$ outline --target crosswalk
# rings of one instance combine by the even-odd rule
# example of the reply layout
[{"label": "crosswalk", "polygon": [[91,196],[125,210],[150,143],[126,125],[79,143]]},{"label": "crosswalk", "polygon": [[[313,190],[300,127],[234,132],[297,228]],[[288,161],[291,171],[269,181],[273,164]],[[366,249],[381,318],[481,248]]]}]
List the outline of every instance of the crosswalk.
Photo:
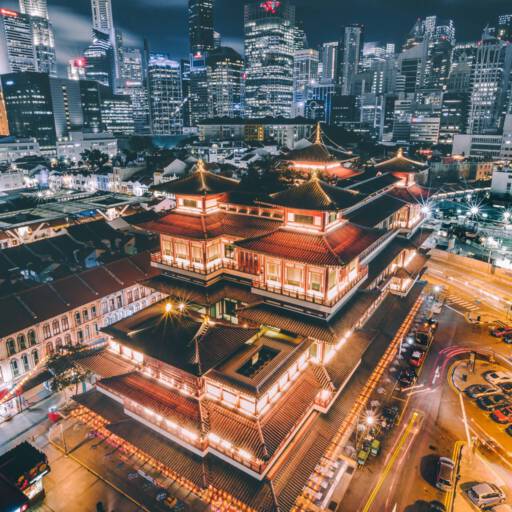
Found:
[{"label": "crosswalk", "polygon": [[453,306],[457,306],[465,309],[469,311],[475,311],[481,308],[478,306],[456,295],[448,295],[446,298],[446,303]]}]

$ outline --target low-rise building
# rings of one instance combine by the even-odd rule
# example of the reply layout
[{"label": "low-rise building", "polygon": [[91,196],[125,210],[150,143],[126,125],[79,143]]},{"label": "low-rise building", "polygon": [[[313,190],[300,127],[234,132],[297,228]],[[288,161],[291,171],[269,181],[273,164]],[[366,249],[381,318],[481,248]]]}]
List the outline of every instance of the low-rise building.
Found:
[{"label": "low-rise building", "polygon": [[512,167],[508,166],[496,166],[493,171],[492,175],[491,188],[491,193],[502,196],[512,196]]},{"label": "low-rise building", "polygon": [[5,162],[9,163],[21,158],[29,156],[40,156],[41,154],[39,145],[36,139],[17,139],[13,137],[6,137],[1,139],[0,140],[0,162]]},{"label": "low-rise building", "polygon": [[57,157],[75,163],[82,160],[81,154],[87,150],[98,150],[106,154],[111,158],[115,156],[118,152],[118,148],[117,139],[110,133],[89,133],[78,131],[72,131],[67,138],[60,139],[57,143]]}]

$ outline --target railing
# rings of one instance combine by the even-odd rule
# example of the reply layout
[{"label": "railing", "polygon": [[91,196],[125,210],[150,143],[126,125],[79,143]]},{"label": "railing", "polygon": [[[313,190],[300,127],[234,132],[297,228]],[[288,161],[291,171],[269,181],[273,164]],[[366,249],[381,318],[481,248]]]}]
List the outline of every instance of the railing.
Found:
[{"label": "railing", "polygon": [[333,297],[329,299],[314,295],[313,292],[306,292],[298,290],[292,290],[288,289],[284,286],[274,286],[264,282],[258,281],[253,281],[253,287],[261,290],[280,295],[316,304],[330,307],[335,305],[344,296],[368,276],[368,271],[367,267],[364,271],[359,273],[356,279],[352,281],[345,286]]},{"label": "railing", "polygon": [[177,269],[204,275],[208,275],[220,270],[237,270],[237,265],[235,261],[224,259],[211,264],[207,264],[205,268],[204,264],[175,260],[171,257],[162,257],[161,253],[155,253],[151,255],[151,261]]}]

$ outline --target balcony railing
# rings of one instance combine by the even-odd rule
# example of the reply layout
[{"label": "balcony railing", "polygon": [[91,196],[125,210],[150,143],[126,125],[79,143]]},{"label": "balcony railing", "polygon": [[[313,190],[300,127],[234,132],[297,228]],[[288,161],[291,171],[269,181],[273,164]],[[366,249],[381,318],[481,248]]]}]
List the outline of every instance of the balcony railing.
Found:
[{"label": "balcony railing", "polygon": [[206,268],[203,264],[179,260],[175,260],[171,257],[162,257],[161,253],[153,253],[151,256],[151,261],[163,265],[180,270],[184,270],[203,275],[208,275],[220,270],[237,270],[236,262],[226,259],[218,260],[213,263],[206,264]]},{"label": "balcony railing", "polygon": [[359,273],[357,277],[337,292],[336,295],[330,298],[320,297],[311,291],[305,292],[302,290],[293,290],[289,289],[284,286],[276,286],[260,281],[253,281],[253,287],[268,292],[319,305],[330,307],[338,303],[340,299],[348,293],[363,280],[368,276],[368,270],[366,267],[365,270]]}]

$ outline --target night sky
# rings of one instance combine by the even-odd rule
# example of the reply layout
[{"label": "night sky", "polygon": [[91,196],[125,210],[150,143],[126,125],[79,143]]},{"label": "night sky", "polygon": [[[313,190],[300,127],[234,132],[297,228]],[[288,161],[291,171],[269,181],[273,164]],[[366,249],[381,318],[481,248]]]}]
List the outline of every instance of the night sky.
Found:
[{"label": "night sky", "polygon": [[[304,21],[310,44],[314,46],[323,41],[334,40],[339,37],[340,29],[346,23],[363,23],[366,28],[365,40],[401,43],[418,16],[435,15],[454,19],[457,32],[457,41],[463,41],[478,38],[485,23],[494,24],[497,15],[512,13],[512,2],[508,0],[295,0],[298,10],[298,18]],[[147,37],[153,51],[167,52],[174,58],[185,57],[188,50],[187,27],[187,0],[113,0],[115,24],[120,27],[125,36],[125,45],[142,46],[142,38]],[[90,40],[90,0],[48,0],[50,16],[55,28],[58,61],[62,64],[79,55]],[[223,44],[242,51],[243,17],[244,0],[215,0],[215,28],[223,35]],[[3,5],[13,8],[18,8],[17,0],[4,0]]]}]

